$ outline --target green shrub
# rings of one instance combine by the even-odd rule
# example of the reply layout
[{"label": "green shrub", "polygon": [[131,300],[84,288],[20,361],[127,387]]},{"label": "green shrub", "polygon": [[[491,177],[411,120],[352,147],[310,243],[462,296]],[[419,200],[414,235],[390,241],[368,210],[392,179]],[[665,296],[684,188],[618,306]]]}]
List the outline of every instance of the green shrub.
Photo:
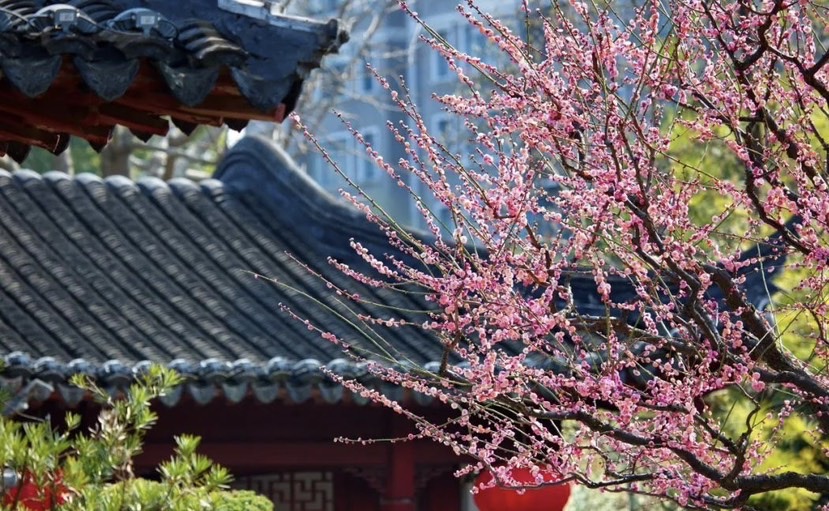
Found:
[{"label": "green shrub", "polygon": [[177,447],[173,457],[159,466],[159,482],[136,478],[133,472],[133,459],[141,450],[146,433],[158,419],[150,406],[151,401],[181,383],[178,374],[159,366],[151,368],[132,385],[125,396],[115,399],[88,379],[75,377],[72,383],[86,390],[103,405],[96,425],[88,432],[80,430],[81,418],[75,414],[67,414],[65,427],[59,431],[52,428],[48,421],[21,421],[5,416],[0,417],[0,467],[16,475],[18,479],[14,487],[4,487],[5,482],[0,482],[0,510],[84,511],[273,511],[272,503],[266,498],[247,491],[229,491],[231,476],[226,470],[197,452],[200,438],[185,435],[176,438]]},{"label": "green shrub", "polygon": [[273,505],[269,499],[250,491],[210,490],[203,488],[189,488],[185,491],[174,489],[164,482],[141,479],[132,480],[106,485],[102,488],[86,488],[82,499],[83,507],[77,507],[73,504],[61,506],[61,510],[106,511],[112,510],[137,511],[195,511],[199,510],[222,511],[273,511]]}]

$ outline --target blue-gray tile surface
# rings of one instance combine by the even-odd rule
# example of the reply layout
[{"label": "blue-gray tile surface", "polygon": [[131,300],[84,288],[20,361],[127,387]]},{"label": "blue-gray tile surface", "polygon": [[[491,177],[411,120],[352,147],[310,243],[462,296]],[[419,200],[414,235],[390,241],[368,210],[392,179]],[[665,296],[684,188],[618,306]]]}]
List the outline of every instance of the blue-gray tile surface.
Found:
[{"label": "blue-gray tile surface", "polygon": [[[251,394],[264,403],[277,398],[282,388],[292,400],[303,401],[316,391],[328,402],[340,401],[344,390],[320,368],[325,365],[332,373],[372,381],[363,366],[348,359],[340,349],[280,310],[280,304],[358,346],[363,342],[343,318],[356,321],[339,297],[312,271],[324,275],[334,284],[359,293],[366,301],[386,304],[396,311],[384,311],[359,304],[357,312],[404,318],[418,325],[427,319],[426,314],[400,311],[425,310],[425,303],[410,296],[357,285],[328,264],[328,256],[356,267],[362,263],[349,246],[349,239],[359,240],[376,253],[390,252],[382,235],[359,213],[328,196],[268,141],[247,136],[226,155],[214,178],[199,184],[186,180],[143,179],[136,183],[120,176],[103,180],[89,173],[73,177],[56,172],[40,175],[30,171],[0,172],[0,355],[6,366],[0,377],[15,389],[33,376],[54,384],[68,403],[81,398],[65,383],[68,376],[80,372],[91,374],[108,387],[121,387],[150,362],[168,364],[190,377],[187,384],[167,399],[174,404],[186,388],[193,399],[206,403],[220,394],[235,402]],[[443,355],[442,344],[416,327],[377,331],[401,357],[436,368]],[[600,317],[608,313],[588,272],[568,276],[579,312]],[[756,266],[745,269],[745,290],[762,308],[771,276]],[[613,298],[619,302],[635,299],[634,289],[622,279],[613,277]],[[773,242],[761,246],[766,263],[782,265]],[[372,382],[389,395],[398,395],[401,389]],[[722,301],[720,290],[712,289],[708,296]],[[556,368],[555,360],[541,360],[540,364]],[[758,255],[756,248],[746,252],[746,258]]]}]

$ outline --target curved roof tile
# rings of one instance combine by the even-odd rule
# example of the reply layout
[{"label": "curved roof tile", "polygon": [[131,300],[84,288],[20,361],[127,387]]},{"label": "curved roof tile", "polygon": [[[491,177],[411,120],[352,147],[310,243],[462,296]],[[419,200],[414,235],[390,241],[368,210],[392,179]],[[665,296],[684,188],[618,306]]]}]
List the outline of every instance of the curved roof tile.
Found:
[{"label": "curved roof tile", "polygon": [[106,145],[115,124],[123,124],[144,140],[168,130],[167,116],[188,133],[199,123],[227,123],[240,130],[251,119],[280,121],[295,107],[304,78],[329,53],[335,52],[347,38],[336,20],[324,22],[276,16],[291,22],[272,25],[221,10],[215,0],[191,0],[184,2],[161,0],[0,0],[0,94],[0,152],[22,161],[33,144],[58,154],[67,148],[70,136],[83,137],[98,150]]}]

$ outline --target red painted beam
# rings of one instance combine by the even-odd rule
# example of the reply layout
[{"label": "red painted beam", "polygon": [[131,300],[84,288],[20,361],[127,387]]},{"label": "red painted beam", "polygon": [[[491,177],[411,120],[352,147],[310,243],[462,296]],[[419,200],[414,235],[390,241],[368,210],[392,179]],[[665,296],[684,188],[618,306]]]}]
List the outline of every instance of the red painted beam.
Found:
[{"label": "red painted beam", "polygon": [[[411,465],[411,485],[414,492],[414,465],[420,463],[433,465],[440,464],[455,465],[461,460],[447,448],[431,442],[404,443],[398,444],[379,443],[364,445],[356,445],[331,442],[204,442],[198,451],[234,472],[247,473],[306,468],[328,468],[362,466],[387,466],[391,463],[404,463],[391,470],[397,470],[401,479],[408,481],[406,466]],[[136,460],[136,468],[141,472],[153,471],[161,462],[170,459],[174,450],[174,443],[149,443],[144,446],[144,451]],[[399,486],[398,493],[407,491],[408,486]]]},{"label": "red painted beam", "polygon": [[[278,443],[247,443],[239,442],[217,443],[205,443],[199,448],[199,452],[235,473],[264,473],[288,469],[331,467],[341,467],[359,465],[375,466],[384,464],[386,460],[386,447],[381,445],[363,446],[354,446],[332,443],[310,443],[306,442]],[[136,467],[139,472],[153,471],[162,461],[170,459],[174,450],[174,444],[149,444],[144,446],[144,451],[136,460]]]},{"label": "red painted beam", "polygon": [[86,88],[67,56],[58,76],[46,92],[36,99],[28,98],[15,89],[6,81],[0,83],[0,113],[11,114],[23,119],[29,126],[3,131],[0,138],[38,146],[54,151],[59,145],[52,134],[70,134],[87,139],[94,145],[103,145],[107,142],[112,126],[118,124],[126,126],[139,135],[165,135],[168,129],[167,120],[159,117],[169,116],[192,123],[220,126],[228,119],[233,126],[252,119],[281,122],[285,116],[285,106],[281,105],[269,112],[258,111],[243,97],[227,71],[222,74],[221,80],[204,102],[196,107],[187,107],[178,103],[172,95],[156,69],[145,62],[124,96],[108,104]]}]

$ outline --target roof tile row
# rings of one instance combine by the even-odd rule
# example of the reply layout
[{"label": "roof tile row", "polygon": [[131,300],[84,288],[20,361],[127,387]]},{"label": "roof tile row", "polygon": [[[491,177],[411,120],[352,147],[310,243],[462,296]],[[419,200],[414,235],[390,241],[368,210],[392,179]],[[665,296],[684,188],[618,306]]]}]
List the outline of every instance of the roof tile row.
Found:
[{"label": "roof tile row", "polygon": [[71,136],[83,137],[98,151],[108,143],[114,125],[124,125],[142,140],[168,132],[169,120],[188,134],[199,124],[226,125],[241,130],[250,119],[281,121],[295,107],[305,77],[327,53],[335,52],[347,37],[336,20],[324,21],[286,18],[279,27],[220,10],[214,0],[192,0],[185,2],[163,0],[0,0],[0,135],[0,152],[22,162],[32,145],[59,154],[67,148]]},{"label": "roof tile row", "polygon": [[[223,398],[234,405],[250,397],[261,403],[269,403],[281,398],[294,403],[303,403],[317,395],[326,403],[334,404],[342,401],[347,392],[333,377],[339,377],[355,380],[393,399],[402,399],[404,389],[378,380],[366,369],[365,364],[338,358],[325,363],[312,359],[292,361],[279,356],[262,363],[255,363],[247,359],[232,361],[209,359],[196,363],[180,359],[171,362],[167,365],[178,372],[186,381],[160,400],[167,406],[174,406],[187,395],[199,404],[206,404],[215,399]],[[75,375],[89,376],[112,395],[124,392],[136,376],[146,371],[152,362],[148,360],[129,365],[120,360],[109,360],[99,365],[80,358],[64,363],[52,357],[33,358],[23,352],[13,352],[2,358],[5,367],[0,378],[0,385],[13,392],[19,391],[29,380],[38,379],[50,385],[61,400],[71,407],[76,405],[86,396],[84,392],[68,383],[69,378]],[[45,401],[55,395],[38,386],[30,397],[34,401]],[[411,393],[415,402],[425,406],[433,400],[429,397],[418,393]],[[368,399],[355,394],[348,393],[351,402],[361,405],[368,404]],[[435,369],[435,362],[428,367]]]},{"label": "roof tile row", "polygon": [[86,85],[102,99],[109,101],[122,97],[137,76],[142,59],[148,59],[156,66],[173,95],[184,105],[193,106],[202,102],[214,87],[221,67],[242,69],[249,54],[238,45],[222,37],[212,24],[196,19],[173,21],[156,11],[144,8],[120,9],[108,0],[68,0],[38,8],[34,0],[0,0],[0,64],[4,75],[20,92],[29,97],[36,97],[46,92],[58,76],[65,56],[69,56]]}]

